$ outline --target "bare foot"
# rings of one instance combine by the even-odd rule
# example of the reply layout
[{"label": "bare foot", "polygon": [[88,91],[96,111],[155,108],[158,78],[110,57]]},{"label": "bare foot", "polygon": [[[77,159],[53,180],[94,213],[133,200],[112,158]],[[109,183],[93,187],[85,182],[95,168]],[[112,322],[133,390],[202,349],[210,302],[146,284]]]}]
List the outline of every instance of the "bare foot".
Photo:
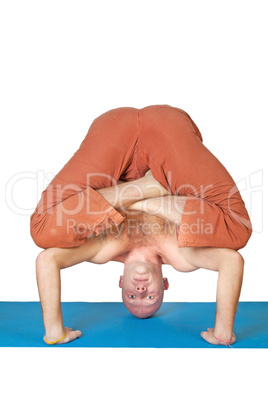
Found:
[{"label": "bare foot", "polygon": [[162,186],[153,176],[151,170],[148,170],[145,174],[145,176],[139,180],[143,180],[144,184],[145,184],[146,188],[152,188],[154,191],[155,189],[155,194],[153,197],[166,195],[171,194],[171,193]]},{"label": "bare foot", "polygon": [[73,331],[73,329],[71,328],[65,327],[64,330],[64,335],[59,338],[58,337],[59,341],[51,339],[47,339],[45,335],[43,338],[44,342],[51,345],[56,344],[64,344],[72,341],[81,336],[81,331],[77,330]]},{"label": "bare foot", "polygon": [[208,328],[207,331],[205,331],[201,332],[201,337],[206,341],[209,343],[216,345],[226,345],[226,346],[231,345],[236,342],[236,338],[234,333],[232,334],[232,338],[227,340],[228,339],[220,339],[214,335],[214,329],[212,328]]}]

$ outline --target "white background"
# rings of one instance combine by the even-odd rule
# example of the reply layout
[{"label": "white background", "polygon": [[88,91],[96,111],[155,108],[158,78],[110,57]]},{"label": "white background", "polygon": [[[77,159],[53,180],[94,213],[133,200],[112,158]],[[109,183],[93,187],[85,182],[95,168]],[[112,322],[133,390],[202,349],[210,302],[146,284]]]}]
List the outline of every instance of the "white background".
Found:
[{"label": "white background", "polygon": [[[267,235],[267,215],[264,210],[267,187],[267,69],[268,71],[266,1],[161,1],[155,0],[117,1],[2,1],[0,12],[1,60],[0,128],[1,132],[1,242],[0,301],[39,301],[35,277],[35,258],[40,250],[32,241],[29,231],[29,218],[43,191],[53,177],[71,157],[84,138],[94,118],[110,109],[123,106],[142,107],[152,104],[167,104],[184,109],[193,119],[203,135],[204,143],[226,167],[238,185],[252,220],[254,232],[248,244],[241,252],[246,262],[241,301],[267,301],[268,270],[265,255]],[[116,350],[50,351],[27,349],[1,349],[0,354],[6,357],[6,372],[11,371],[9,356],[18,361],[14,374],[23,384],[21,370],[39,366],[39,371],[33,371],[35,385],[32,389],[32,395],[52,377],[60,379],[58,394],[68,399],[96,392],[94,402],[115,395],[123,400],[154,398],[158,394],[170,401],[209,398],[217,399],[218,381],[226,386],[218,398],[228,397],[228,384],[239,371],[243,374],[243,388],[237,388],[237,395],[258,395],[262,383],[253,386],[252,377],[254,373],[241,363],[254,358],[254,367],[259,364],[260,351],[233,351],[232,356],[226,351],[177,350],[173,351],[131,350]],[[120,301],[119,276],[122,272],[123,264],[112,262],[104,265],[84,263],[64,271],[62,275],[62,301]],[[201,270],[186,275],[177,272],[165,265],[162,273],[169,278],[170,288],[165,294],[165,301],[215,301],[217,274]],[[63,381],[73,375],[73,389],[68,382],[68,393]],[[9,392],[15,378],[10,374],[10,383],[6,381]],[[132,389],[130,398],[124,395]],[[207,380],[208,388],[201,387]],[[91,378],[86,377],[87,369]]]}]

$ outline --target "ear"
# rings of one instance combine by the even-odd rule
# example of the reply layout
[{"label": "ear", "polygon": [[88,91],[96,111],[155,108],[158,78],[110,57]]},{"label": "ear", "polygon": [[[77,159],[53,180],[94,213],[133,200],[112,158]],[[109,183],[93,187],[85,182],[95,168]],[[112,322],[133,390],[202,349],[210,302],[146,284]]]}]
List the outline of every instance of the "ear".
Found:
[{"label": "ear", "polygon": [[124,278],[122,274],[120,277],[119,283],[119,287],[122,288],[123,288],[123,278]]},{"label": "ear", "polygon": [[169,283],[167,278],[165,276],[163,279],[164,290],[167,290],[169,287]]}]

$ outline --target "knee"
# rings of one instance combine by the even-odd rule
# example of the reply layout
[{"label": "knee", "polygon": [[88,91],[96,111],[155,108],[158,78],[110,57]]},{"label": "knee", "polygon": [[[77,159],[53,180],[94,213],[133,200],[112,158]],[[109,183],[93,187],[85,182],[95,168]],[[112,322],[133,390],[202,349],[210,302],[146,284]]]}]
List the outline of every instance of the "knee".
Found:
[{"label": "knee", "polygon": [[35,233],[31,232],[31,236],[35,244],[39,247],[45,249],[49,249],[47,248],[51,247],[51,239],[49,235],[49,234],[46,233],[44,236],[44,233],[40,234],[39,233]]},{"label": "knee", "polygon": [[44,230],[45,226],[44,219],[44,215],[42,218],[38,215],[36,211],[32,214],[32,215],[30,219],[30,234],[34,242],[38,247],[43,248],[47,248],[46,241],[46,237],[48,236],[44,236]]},{"label": "knee", "polygon": [[48,248],[45,240],[38,232],[35,232],[31,230],[31,236],[35,244],[39,247],[44,249]]},{"label": "knee", "polygon": [[42,220],[38,220],[36,216],[34,214],[31,218],[30,227],[30,233],[33,240],[36,245],[41,248],[46,249],[57,246],[56,245],[56,243],[55,239],[57,234],[56,230],[50,227],[48,227],[52,225],[48,225],[46,221],[45,223],[44,217]]}]

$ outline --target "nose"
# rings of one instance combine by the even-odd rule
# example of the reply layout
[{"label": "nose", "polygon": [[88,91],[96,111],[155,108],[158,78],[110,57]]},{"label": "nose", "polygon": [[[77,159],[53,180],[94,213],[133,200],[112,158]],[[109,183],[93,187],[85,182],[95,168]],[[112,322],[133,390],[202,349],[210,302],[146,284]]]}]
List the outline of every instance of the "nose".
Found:
[{"label": "nose", "polygon": [[140,293],[141,293],[145,292],[147,288],[142,284],[138,284],[140,285],[137,285],[136,290]]}]

